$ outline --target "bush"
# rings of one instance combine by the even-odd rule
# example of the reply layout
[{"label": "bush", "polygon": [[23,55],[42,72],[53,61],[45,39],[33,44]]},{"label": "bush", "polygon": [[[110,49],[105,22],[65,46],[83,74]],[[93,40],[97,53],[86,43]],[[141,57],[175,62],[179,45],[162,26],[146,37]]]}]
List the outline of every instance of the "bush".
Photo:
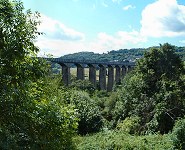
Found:
[{"label": "bush", "polygon": [[78,133],[84,135],[84,134],[96,132],[100,130],[103,124],[101,114],[99,108],[94,100],[89,97],[88,93],[87,93],[83,91],[72,91],[74,92],[71,96],[70,103],[74,105],[78,112],[78,116],[80,120],[79,119]]},{"label": "bush", "polygon": [[172,132],[172,139],[174,147],[180,150],[184,150],[185,148],[185,118],[184,118],[182,119],[181,119],[177,121],[176,122]]},{"label": "bush", "polygon": [[125,132],[126,133],[133,134],[138,132],[139,128],[139,124],[140,118],[138,117],[126,117],[128,118],[124,118],[126,119],[122,121],[123,122],[118,123],[116,128],[121,131]]},{"label": "bush", "polygon": [[76,88],[78,90],[82,90],[87,92],[91,95],[95,92],[95,88],[90,81],[86,80],[76,80],[74,81],[70,84],[70,88]]},{"label": "bush", "polygon": [[76,143],[77,147],[78,150],[163,150],[167,149],[169,150],[173,148],[172,142],[169,135],[160,135],[160,134],[141,136],[134,136],[121,131],[108,131],[110,130],[104,132],[100,132],[96,134],[88,136],[80,137],[79,136],[74,138],[74,142]]},{"label": "bush", "polygon": [[[25,85],[24,90],[20,89],[16,89],[17,96],[11,94],[13,89],[9,89],[5,94],[0,96],[0,104],[5,107],[1,111],[6,110],[7,106],[11,106],[6,113],[6,116],[2,115],[0,122],[0,149],[6,150],[7,149],[55,149],[72,149],[73,147],[72,138],[76,132],[77,126],[77,116],[73,106],[68,104],[65,104],[62,95],[58,92],[57,87],[54,80],[47,78],[48,79],[43,79],[36,82],[30,82],[28,86]],[[21,102],[17,104],[15,102]]]}]

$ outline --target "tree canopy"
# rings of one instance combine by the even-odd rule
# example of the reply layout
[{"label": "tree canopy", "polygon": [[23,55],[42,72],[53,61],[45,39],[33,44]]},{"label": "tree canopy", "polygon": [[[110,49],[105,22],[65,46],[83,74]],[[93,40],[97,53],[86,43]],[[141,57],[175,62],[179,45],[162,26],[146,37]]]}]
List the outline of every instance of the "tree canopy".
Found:
[{"label": "tree canopy", "polygon": [[72,148],[72,137],[77,127],[77,121],[76,112],[71,104],[66,104],[62,101],[63,97],[57,86],[56,82],[49,76],[49,69],[47,63],[43,60],[39,59],[35,57],[39,49],[34,44],[34,42],[40,33],[36,30],[39,23],[39,13],[33,13],[29,10],[25,13],[23,5],[20,1],[0,0],[0,115],[0,149],[6,150],[11,149],[61,149]]},{"label": "tree canopy", "polygon": [[124,79],[122,87],[118,93],[120,99],[115,107],[115,113],[118,118],[116,119],[123,119],[130,116],[137,116],[141,118],[141,131],[150,131],[152,132],[159,131],[162,133],[166,133],[171,130],[175,121],[179,117],[183,117],[184,113],[184,101],[185,97],[184,92],[185,86],[185,82],[183,77],[184,73],[184,69],[183,62],[177,54],[175,54],[175,47],[167,43],[159,47],[161,48],[153,48],[148,52],[145,53],[144,58],[140,59],[137,63],[135,70],[129,76]]}]

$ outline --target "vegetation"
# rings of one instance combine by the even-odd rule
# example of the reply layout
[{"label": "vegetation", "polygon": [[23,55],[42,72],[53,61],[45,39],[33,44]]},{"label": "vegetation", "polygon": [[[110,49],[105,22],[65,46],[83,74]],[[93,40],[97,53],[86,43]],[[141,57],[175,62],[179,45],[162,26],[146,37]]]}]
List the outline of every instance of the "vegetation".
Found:
[{"label": "vegetation", "polygon": [[172,138],[173,144],[176,149],[183,149],[181,150],[185,149],[185,118],[178,120],[175,124],[174,129],[173,127]]},{"label": "vegetation", "polygon": [[104,150],[162,150],[169,149],[167,150],[173,149],[173,145],[169,135],[162,135],[158,134],[141,136],[134,136],[127,133],[121,132],[118,130],[113,131],[106,131],[98,133],[95,135],[88,135],[84,137],[79,137],[79,136],[74,139],[75,144],[76,142],[77,148],[79,150]]},{"label": "vegetation", "polygon": [[[110,51],[107,53],[99,54],[91,52],[80,52],[72,54],[65,55],[60,58],[62,58],[66,59],[87,60],[104,61],[136,61],[144,56],[144,53],[150,50],[151,48],[151,47],[147,48],[138,48],[126,49],[114,50]],[[185,59],[185,47],[177,47],[176,45],[175,50],[176,54],[178,54],[184,61]],[[158,47],[160,46],[156,46],[152,48],[160,48]]]},{"label": "vegetation", "polygon": [[0,0],[0,60],[0,115],[0,149],[6,150],[15,149],[69,149],[73,146],[71,140],[77,126],[77,120],[76,113],[72,105],[66,104],[61,100],[63,99],[55,82],[51,83],[51,78],[48,73],[48,68],[46,63],[42,60],[35,58],[37,51],[38,53],[38,48],[34,46],[33,42],[39,33],[37,31],[36,27],[39,22],[38,21],[39,13],[32,14],[30,10],[23,14],[23,6],[21,2],[17,1],[12,2],[8,0]]},{"label": "vegetation", "polygon": [[184,101],[185,97],[184,92],[185,86],[185,82],[183,78],[184,72],[184,68],[182,60],[174,52],[174,47],[168,44],[164,44],[158,49],[154,48],[149,52],[145,53],[144,58],[139,60],[135,68],[134,72],[125,78],[123,83],[122,88],[117,91],[118,99],[115,106],[115,112],[114,116],[117,120],[132,116],[137,116],[142,119],[140,121],[141,125],[138,132],[154,132],[159,131],[162,133],[168,133],[172,128],[177,118],[183,117],[184,113]]},{"label": "vegetation", "polygon": [[146,52],[143,58],[138,61],[134,71],[133,71],[123,79],[122,85],[116,91],[102,97],[97,92],[94,96],[99,100],[98,103],[104,119],[104,126],[103,131],[92,136],[80,137],[75,138],[78,149],[177,149],[184,149],[184,127],[185,129],[184,119],[178,119],[180,118],[184,118],[184,103],[185,97],[184,92],[185,86],[184,73],[185,69],[182,61],[178,55],[174,51],[175,47],[167,43],[157,48],[153,48],[148,52]]},{"label": "vegetation", "polygon": [[[163,44],[158,47],[153,47],[146,51],[142,58],[137,61],[135,69],[126,75],[120,86],[115,86],[113,92],[97,91],[88,80],[77,80],[73,77],[73,83],[68,87],[63,86],[60,81],[61,75],[53,74],[48,63],[41,59],[35,56],[39,50],[33,43],[37,36],[43,33],[38,32],[36,27],[39,23],[39,13],[31,13],[30,9],[25,14],[23,4],[19,1],[0,0],[0,105],[0,149],[5,150],[10,150],[29,149],[33,150],[46,149],[67,149],[71,150],[76,149],[82,150],[91,149],[126,149],[139,149],[144,150],[157,149],[185,149],[185,96],[184,92],[185,88],[185,68],[183,60],[177,53],[184,53],[184,48],[178,48],[167,43]],[[140,57],[145,50],[139,49],[128,50],[110,51],[108,54],[96,55],[98,59],[105,61],[125,60],[125,56],[119,53],[129,54],[133,53]],[[83,59],[83,52],[81,56]]]},{"label": "vegetation", "polygon": [[101,114],[97,104],[96,103],[93,99],[89,97],[88,93],[81,91],[82,92],[76,91],[74,91],[71,97],[70,102],[70,103],[75,105],[76,107],[74,108],[78,109],[78,114],[79,112],[78,118],[80,119],[78,123],[79,124],[78,129],[78,133],[82,135],[84,135],[88,133],[91,133],[96,132],[100,130],[103,124]]}]

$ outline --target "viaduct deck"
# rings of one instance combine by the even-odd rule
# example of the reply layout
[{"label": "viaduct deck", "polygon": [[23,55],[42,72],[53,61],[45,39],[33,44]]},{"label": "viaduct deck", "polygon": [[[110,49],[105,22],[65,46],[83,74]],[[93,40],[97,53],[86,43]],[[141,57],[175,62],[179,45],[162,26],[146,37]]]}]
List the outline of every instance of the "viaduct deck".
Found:
[{"label": "viaduct deck", "polygon": [[70,59],[54,58],[45,58],[46,60],[56,63],[60,64],[61,63],[65,63],[80,64],[95,64],[100,65],[98,64],[105,65],[112,65],[127,66],[133,66],[133,67],[135,66],[135,62],[123,61],[106,61],[108,62],[104,61],[100,61],[88,60],[74,60]]}]

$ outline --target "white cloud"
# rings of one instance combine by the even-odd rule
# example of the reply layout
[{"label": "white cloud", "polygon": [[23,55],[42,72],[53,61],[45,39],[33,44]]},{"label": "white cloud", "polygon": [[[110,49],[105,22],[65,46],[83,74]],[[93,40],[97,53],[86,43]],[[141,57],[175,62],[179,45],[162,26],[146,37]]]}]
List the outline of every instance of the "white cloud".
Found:
[{"label": "white cloud", "polygon": [[138,43],[145,42],[146,42],[146,39],[140,35],[140,33],[134,30],[130,32],[122,31],[118,31],[114,36],[103,33],[104,32],[98,34],[96,41],[91,43],[90,46],[94,49],[98,49],[104,51],[104,52],[109,50],[125,48],[131,48],[130,44],[131,45],[137,46]]},{"label": "white cloud", "polygon": [[40,38],[36,44],[41,50],[40,55],[43,55],[44,53],[53,55],[56,57],[58,57],[66,54],[79,52],[80,51],[89,51],[97,53],[101,53],[109,51],[115,49],[129,48],[138,47],[140,43],[145,42],[146,42],[146,39],[140,35],[140,33],[134,30],[130,32],[120,31],[119,31],[113,35],[111,35],[102,32],[97,34],[97,37],[93,40],[89,42],[85,40],[83,41],[66,41],[58,39],[59,40],[55,39]]},{"label": "white cloud", "polygon": [[133,48],[133,45],[137,46],[138,43],[142,42],[146,42],[146,39],[140,35],[140,33],[134,30],[130,32],[120,31],[116,32],[114,35],[110,35],[106,33],[101,32],[97,34],[97,38],[96,36],[92,41],[87,41],[84,34],[66,26],[59,21],[50,18],[42,14],[41,20],[42,22],[38,29],[40,32],[44,32],[46,34],[39,36],[39,37],[35,44],[41,49],[41,52],[38,54],[42,56],[45,54],[51,54],[57,57],[67,54],[82,51],[92,51],[96,53],[101,53],[109,51],[109,50],[125,48],[131,48],[130,45],[131,44]]},{"label": "white cloud", "polygon": [[153,3],[146,6],[142,13],[142,17],[141,24],[142,25],[140,33],[141,32],[144,36],[151,37],[171,37],[185,35],[185,6],[181,5],[178,4],[176,0],[157,0],[157,1]]},{"label": "white cloud", "polygon": [[64,54],[73,53],[74,49],[79,50],[81,50],[83,41],[85,40],[85,35],[82,33],[73,29],[68,27],[59,21],[57,20],[55,20],[42,14],[41,15],[41,19],[40,17],[41,23],[38,27],[38,31],[44,33],[44,35],[40,35],[35,43],[41,50],[42,51],[38,54],[40,55],[47,54],[52,54],[55,56],[60,56]]},{"label": "white cloud", "polygon": [[36,44],[41,50],[39,54],[40,55],[48,54],[52,54],[54,57],[58,57],[63,55],[77,52],[82,51],[84,51],[86,47],[85,46],[83,41],[65,41],[53,39],[54,40],[48,39],[45,38],[44,40],[38,40],[38,42],[36,42]]},{"label": "white cloud", "polygon": [[50,18],[42,14],[41,15],[41,19],[40,17],[41,23],[38,28],[38,29],[40,32],[44,32],[45,36],[48,38],[53,39],[57,39],[71,41],[75,41],[84,40],[85,37],[84,34],[73,29],[66,26],[60,22],[56,20]]},{"label": "white cloud", "polygon": [[130,5],[126,5],[128,6],[124,6],[123,9],[123,10],[127,11],[125,10],[134,9],[137,7]]}]

